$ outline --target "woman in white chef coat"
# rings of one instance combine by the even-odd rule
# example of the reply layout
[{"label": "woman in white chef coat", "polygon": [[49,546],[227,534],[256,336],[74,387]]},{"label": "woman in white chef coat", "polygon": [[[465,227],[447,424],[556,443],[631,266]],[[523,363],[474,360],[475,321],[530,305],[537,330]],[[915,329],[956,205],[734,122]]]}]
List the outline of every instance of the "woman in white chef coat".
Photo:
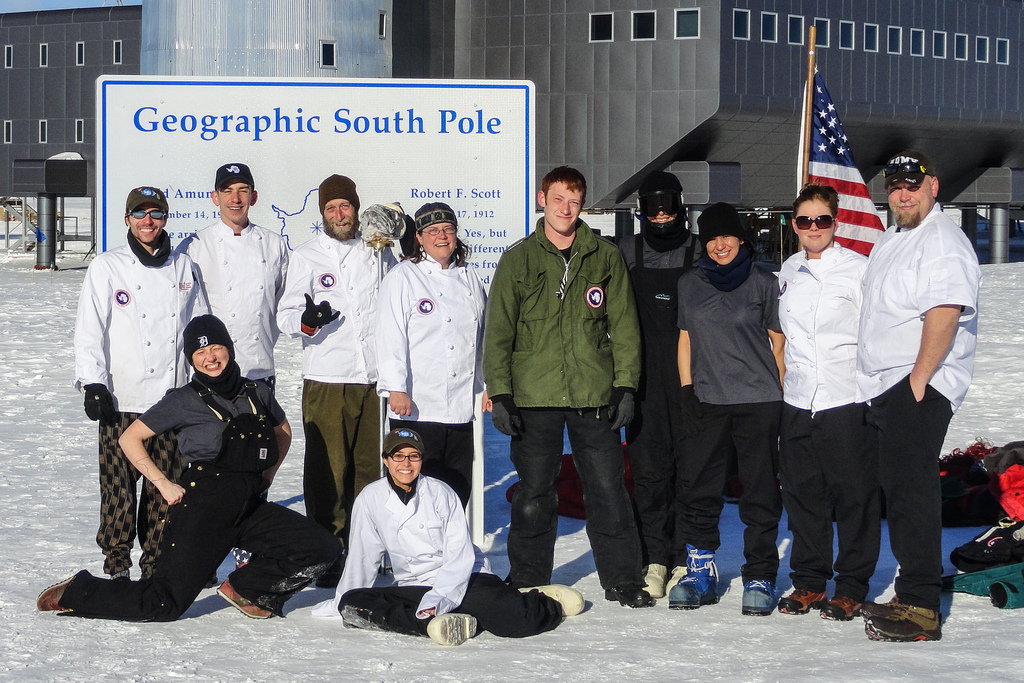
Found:
[{"label": "woman in white chef coat", "polygon": [[470,249],[457,237],[458,223],[456,213],[446,203],[427,203],[415,213],[416,251],[386,275],[379,291],[376,336],[378,368],[377,394],[388,398],[388,413],[392,428],[416,429],[425,443],[423,472],[447,483],[455,490],[464,505],[468,502],[472,481],[474,396],[484,388],[480,363],[485,294],[474,268],[466,264]]}]

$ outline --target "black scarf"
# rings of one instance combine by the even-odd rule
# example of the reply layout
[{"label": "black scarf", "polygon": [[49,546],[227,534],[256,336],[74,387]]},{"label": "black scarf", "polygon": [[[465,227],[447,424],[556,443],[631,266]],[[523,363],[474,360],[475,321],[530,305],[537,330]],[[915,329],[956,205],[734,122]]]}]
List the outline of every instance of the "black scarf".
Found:
[{"label": "black scarf", "polygon": [[753,263],[750,250],[741,244],[737,256],[729,263],[725,265],[718,265],[706,252],[696,263],[706,276],[712,285],[721,291],[726,292],[732,291],[739,287],[748,277]]},{"label": "black scarf", "polygon": [[397,485],[389,472],[385,472],[389,484],[398,497],[401,502],[405,505],[415,496],[416,490],[416,486],[419,480],[419,476],[411,483],[411,487],[409,491],[407,491]]},{"label": "black scarf", "polygon": [[128,244],[133,252],[145,266],[152,267],[161,267],[168,259],[171,252],[171,243],[168,235],[165,230],[162,231],[158,242],[157,248],[152,255],[148,251],[129,230],[127,237]]},{"label": "black scarf", "polygon": [[241,376],[240,369],[237,363],[232,358],[227,364],[221,374],[214,378],[196,369],[195,374],[190,384],[198,391],[208,389],[220,396],[230,401],[236,398],[241,392],[244,386],[245,379]]},{"label": "black scarf", "polygon": [[685,227],[685,217],[681,212],[673,221],[662,224],[656,224],[649,221],[645,218],[641,218],[641,233],[646,243],[657,252],[667,252],[678,248],[685,244],[692,234]]}]

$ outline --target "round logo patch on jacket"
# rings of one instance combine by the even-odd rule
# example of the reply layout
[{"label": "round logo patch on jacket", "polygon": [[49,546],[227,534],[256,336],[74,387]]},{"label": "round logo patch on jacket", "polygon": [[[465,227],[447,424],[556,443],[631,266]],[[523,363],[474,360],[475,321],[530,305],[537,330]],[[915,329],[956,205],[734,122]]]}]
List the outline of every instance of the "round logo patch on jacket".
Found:
[{"label": "round logo patch on jacket", "polygon": [[336,279],[334,275],[329,273],[325,273],[320,276],[319,281],[320,285],[325,289],[330,289],[334,287],[336,283]]},{"label": "round logo patch on jacket", "polygon": [[117,305],[121,307],[124,307],[130,304],[131,300],[130,294],[125,290],[121,289],[114,292],[114,298]]},{"label": "round logo patch on jacket", "polygon": [[602,287],[596,285],[587,289],[585,296],[586,296],[587,305],[594,309],[599,308],[604,302],[605,295]]},{"label": "round logo patch on jacket", "polygon": [[418,312],[423,315],[428,315],[434,312],[435,308],[434,302],[428,298],[424,298],[418,302],[416,307]]}]

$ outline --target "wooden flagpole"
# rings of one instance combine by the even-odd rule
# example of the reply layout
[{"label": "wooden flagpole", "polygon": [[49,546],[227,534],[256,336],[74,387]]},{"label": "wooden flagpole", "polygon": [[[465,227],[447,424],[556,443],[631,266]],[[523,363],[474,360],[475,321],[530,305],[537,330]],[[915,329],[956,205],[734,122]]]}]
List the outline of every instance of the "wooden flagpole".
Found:
[{"label": "wooden flagpole", "polygon": [[802,125],[803,138],[801,142],[801,164],[800,175],[801,179],[800,190],[809,182],[809,165],[812,117],[814,88],[815,60],[816,26],[812,23],[809,29],[807,65],[807,79],[805,89],[803,118]]}]

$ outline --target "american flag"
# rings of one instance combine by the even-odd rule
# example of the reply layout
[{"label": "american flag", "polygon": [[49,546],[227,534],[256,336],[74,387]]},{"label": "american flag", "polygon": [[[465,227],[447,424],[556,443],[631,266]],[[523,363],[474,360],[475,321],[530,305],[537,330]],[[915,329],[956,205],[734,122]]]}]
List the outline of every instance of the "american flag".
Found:
[{"label": "american flag", "polygon": [[867,255],[884,229],[862,176],[854,162],[853,155],[834,104],[820,74],[814,75],[814,91],[812,99],[811,142],[809,161],[809,183],[831,185],[839,194],[838,226],[835,233],[836,240],[844,246]]}]

